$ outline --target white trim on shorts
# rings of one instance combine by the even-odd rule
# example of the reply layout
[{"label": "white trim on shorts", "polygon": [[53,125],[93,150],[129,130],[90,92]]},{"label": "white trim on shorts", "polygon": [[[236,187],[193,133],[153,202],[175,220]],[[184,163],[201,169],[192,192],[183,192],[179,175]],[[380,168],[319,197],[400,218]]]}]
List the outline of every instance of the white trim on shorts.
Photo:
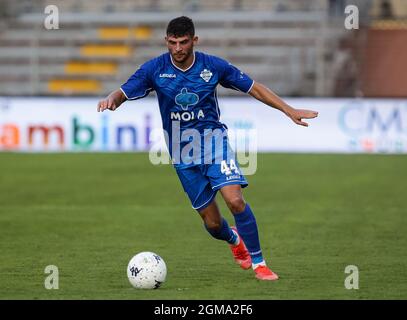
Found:
[{"label": "white trim on shorts", "polygon": [[193,209],[198,210],[204,206],[209,202],[213,200],[216,195],[216,192],[213,192],[213,194],[206,202],[201,205],[197,207],[192,206]]},{"label": "white trim on shorts", "polygon": [[227,184],[233,182],[242,182],[238,184],[244,184],[248,183],[241,180],[236,180],[234,179],[226,182],[224,182],[222,183],[212,187],[212,190],[215,190],[213,189],[224,184]]}]

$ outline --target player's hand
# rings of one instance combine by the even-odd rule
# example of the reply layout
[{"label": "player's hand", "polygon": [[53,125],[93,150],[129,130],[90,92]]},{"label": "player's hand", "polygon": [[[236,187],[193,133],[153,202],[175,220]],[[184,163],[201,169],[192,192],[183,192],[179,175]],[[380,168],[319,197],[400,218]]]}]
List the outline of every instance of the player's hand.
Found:
[{"label": "player's hand", "polygon": [[318,116],[318,112],[310,110],[296,109],[292,108],[287,114],[292,120],[294,122],[299,125],[301,125],[307,127],[308,127],[308,123],[307,123],[301,120],[304,119],[310,119],[315,118]]},{"label": "player's hand", "polygon": [[118,107],[114,99],[113,100],[110,96],[106,98],[101,100],[100,100],[97,106],[97,110],[98,112],[102,112],[107,109],[113,111]]}]

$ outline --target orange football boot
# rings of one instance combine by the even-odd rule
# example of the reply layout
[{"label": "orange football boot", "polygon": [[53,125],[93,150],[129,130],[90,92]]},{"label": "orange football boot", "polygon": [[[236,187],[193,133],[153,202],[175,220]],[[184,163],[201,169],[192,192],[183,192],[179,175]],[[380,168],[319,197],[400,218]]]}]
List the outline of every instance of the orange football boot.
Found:
[{"label": "orange football boot", "polygon": [[254,269],[255,275],[256,273],[256,278],[262,280],[269,280],[273,281],[274,280],[278,280],[278,275],[265,265],[260,265]]},{"label": "orange football boot", "polygon": [[251,258],[249,253],[245,245],[243,240],[238,233],[236,228],[235,227],[231,227],[237,234],[240,240],[238,245],[234,246],[235,245],[230,245],[231,250],[233,254],[235,262],[241,267],[241,268],[246,270],[251,268],[252,264]]}]

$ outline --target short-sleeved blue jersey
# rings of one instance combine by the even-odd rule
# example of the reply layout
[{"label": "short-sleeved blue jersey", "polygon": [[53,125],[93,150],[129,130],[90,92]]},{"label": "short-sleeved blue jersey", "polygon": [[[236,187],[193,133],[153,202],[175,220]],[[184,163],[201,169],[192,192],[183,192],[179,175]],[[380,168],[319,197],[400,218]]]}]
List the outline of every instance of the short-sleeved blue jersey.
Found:
[{"label": "short-sleeved blue jersey", "polygon": [[156,92],[159,104],[163,127],[170,137],[167,143],[171,156],[172,154],[172,130],[173,122],[177,120],[181,132],[186,129],[196,129],[203,135],[205,129],[218,129],[225,130],[226,126],[220,121],[220,112],[217,99],[216,88],[219,83],[224,87],[248,93],[254,82],[250,77],[222,58],[195,51],[193,64],[186,70],[179,69],[173,62],[170,54],[166,53],[144,63],[120,88],[129,101],[145,97],[152,91]]}]

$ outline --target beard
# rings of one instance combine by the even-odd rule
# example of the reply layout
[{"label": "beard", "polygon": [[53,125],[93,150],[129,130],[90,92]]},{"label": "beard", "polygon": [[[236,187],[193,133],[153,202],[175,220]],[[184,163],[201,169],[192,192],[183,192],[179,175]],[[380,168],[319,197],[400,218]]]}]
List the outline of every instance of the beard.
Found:
[{"label": "beard", "polygon": [[188,52],[180,54],[172,54],[172,56],[173,60],[179,63],[182,63],[186,61],[190,56],[192,52],[191,50],[190,52]]}]

